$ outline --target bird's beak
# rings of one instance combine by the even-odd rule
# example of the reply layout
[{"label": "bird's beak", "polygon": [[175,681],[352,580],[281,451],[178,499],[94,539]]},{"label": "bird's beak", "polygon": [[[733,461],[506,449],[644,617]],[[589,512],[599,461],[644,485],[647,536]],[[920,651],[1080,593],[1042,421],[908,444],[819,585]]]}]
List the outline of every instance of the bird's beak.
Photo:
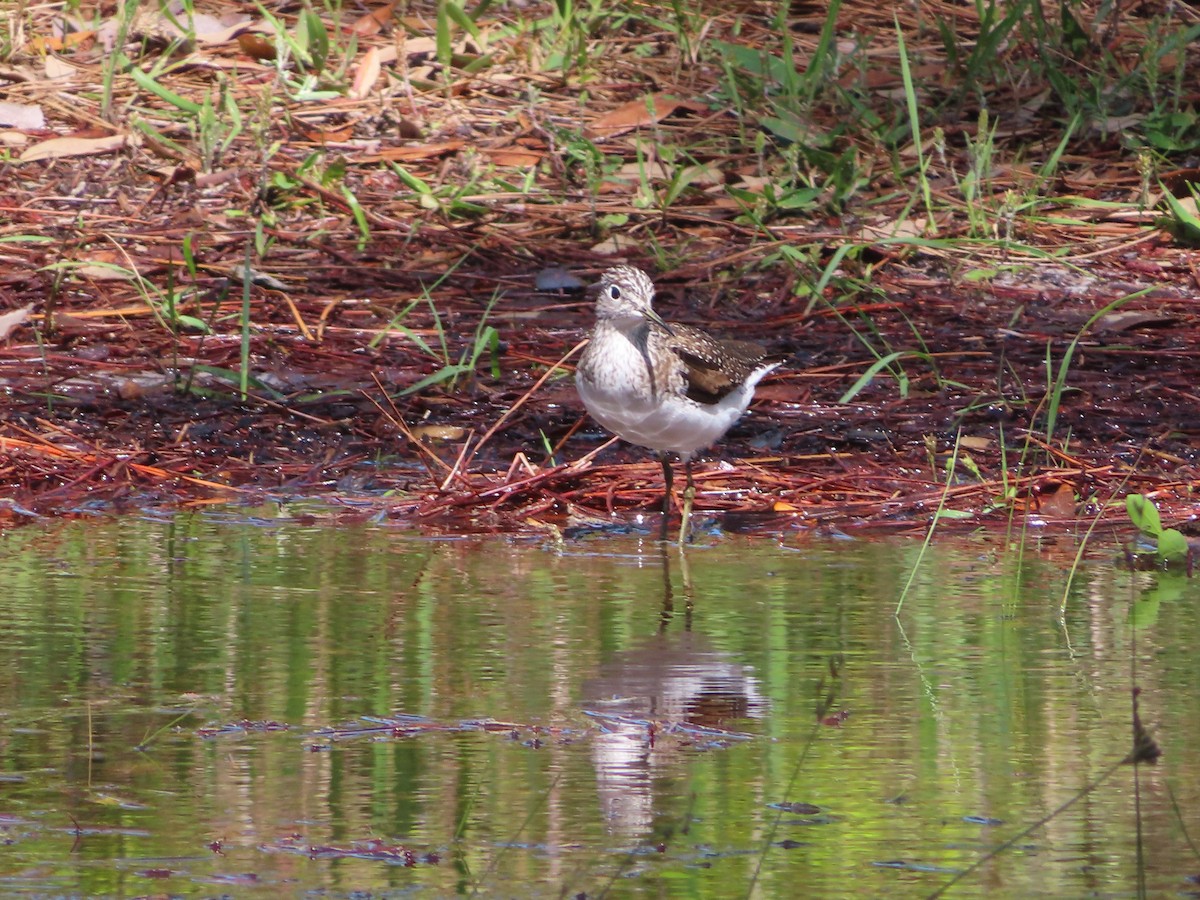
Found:
[{"label": "bird's beak", "polygon": [[653,309],[647,308],[642,311],[642,316],[649,321],[655,323],[672,336],[676,335],[673,330]]}]

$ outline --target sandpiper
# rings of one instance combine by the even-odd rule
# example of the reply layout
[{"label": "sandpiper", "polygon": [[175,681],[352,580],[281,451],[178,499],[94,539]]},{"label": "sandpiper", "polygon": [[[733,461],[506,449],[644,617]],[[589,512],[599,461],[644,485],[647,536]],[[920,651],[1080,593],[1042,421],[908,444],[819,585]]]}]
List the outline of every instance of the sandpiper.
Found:
[{"label": "sandpiper", "polygon": [[576,386],[586,408],[601,425],[629,442],[655,451],[661,460],[665,485],[661,537],[666,541],[673,477],[667,454],[674,451],[684,463],[687,477],[679,542],[685,542],[694,493],[691,464],[694,454],[719,439],[747,409],[758,381],[780,363],[764,362],[765,352],[753,343],[718,339],[701,330],[684,325],[666,323],[652,308],[655,287],[646,273],[632,266],[617,266],[606,270],[590,290],[596,292],[596,324],[577,368]]}]

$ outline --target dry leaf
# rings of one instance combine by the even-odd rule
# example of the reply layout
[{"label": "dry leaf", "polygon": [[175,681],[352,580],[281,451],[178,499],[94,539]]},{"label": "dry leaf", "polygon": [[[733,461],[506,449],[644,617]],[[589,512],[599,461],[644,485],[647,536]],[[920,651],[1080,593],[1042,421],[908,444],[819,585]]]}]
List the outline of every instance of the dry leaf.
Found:
[{"label": "dry leaf", "polygon": [[[204,42],[213,35],[223,33],[229,28],[217,18],[208,13],[194,12],[189,21],[190,30],[195,36],[198,41]],[[182,31],[178,36],[186,36]],[[178,28],[173,29],[178,32]],[[228,27],[237,27],[233,25]]]},{"label": "dry leaf", "polygon": [[410,431],[416,439],[426,441],[453,441],[460,440],[466,435],[466,430],[458,426],[432,424],[413,427]]},{"label": "dry leaf", "polygon": [[637,182],[644,177],[649,180],[664,181],[669,178],[668,171],[662,163],[654,160],[646,160],[641,162],[631,162],[623,164],[613,174],[614,178]]},{"label": "dry leaf", "polygon": [[923,237],[926,232],[926,224],[918,218],[909,217],[903,220],[885,220],[877,224],[864,224],[860,230],[859,236],[868,241],[910,237]]},{"label": "dry leaf", "polygon": [[324,144],[345,142],[353,136],[355,126],[353,122],[346,122],[338,129],[301,128],[297,130],[307,140]]},{"label": "dry leaf", "polygon": [[480,152],[488,158],[494,165],[520,168],[536,165],[542,161],[544,154],[533,150],[510,148],[504,148],[498,149],[480,148]]},{"label": "dry leaf", "polygon": [[[116,327],[114,323],[101,321],[91,321],[95,316],[78,315],[56,312],[53,318],[53,327],[56,332],[67,335],[90,335],[98,332],[111,331]],[[136,314],[145,314],[149,309],[145,307],[140,307]]]},{"label": "dry leaf", "polygon": [[369,36],[379,33],[382,29],[393,17],[396,3],[392,2],[385,5],[363,16],[352,24],[349,29],[352,33],[362,36]]},{"label": "dry leaf", "polygon": [[681,107],[695,111],[706,109],[702,104],[681,100],[663,92],[657,92],[637,99],[621,106],[601,116],[590,124],[585,130],[588,137],[594,138],[611,137],[661,121]]},{"label": "dry leaf", "polygon": [[270,61],[276,58],[276,47],[271,41],[258,34],[248,32],[238,35],[237,42],[242,52],[254,59],[261,61]]},{"label": "dry leaf", "polygon": [[28,319],[33,308],[33,304],[29,304],[23,307],[0,314],[0,340],[6,340],[14,329],[22,324]]},{"label": "dry leaf", "polygon": [[272,290],[281,291],[287,291],[288,287],[285,283],[266,273],[257,271],[252,268],[248,270],[244,265],[239,263],[231,268],[231,280],[240,283],[247,280],[252,284]]},{"label": "dry leaf", "polygon": [[438,143],[388,148],[375,155],[364,158],[361,162],[373,162],[381,160],[409,160],[424,159],[446,155],[459,149],[464,146],[465,141],[448,141]]},{"label": "dry leaf", "polygon": [[94,282],[117,281],[132,281],[135,274],[114,263],[110,265],[92,265],[84,263],[73,268],[73,274],[81,278],[85,278]]},{"label": "dry leaf", "polygon": [[735,186],[747,191],[758,192],[762,192],[768,184],[774,184],[778,179],[761,176],[746,174],[740,174]]},{"label": "dry leaf", "polygon": [[[212,46],[224,44],[253,24],[249,17],[233,15],[228,15],[220,19],[208,13],[196,12],[189,16],[182,16],[182,6],[175,7],[173,15],[163,10],[155,10],[144,4],[136,13],[128,24],[128,35],[164,42],[181,40],[190,46],[192,42]],[[102,45],[110,50],[122,33],[122,24],[119,17],[113,17],[100,26],[96,33]]]},{"label": "dry leaf", "polygon": [[1061,483],[1038,495],[1038,511],[1047,516],[1057,518],[1067,519],[1074,518],[1076,514],[1076,502],[1073,488],[1069,485]]},{"label": "dry leaf", "polygon": [[680,182],[700,187],[710,187],[724,184],[724,175],[720,168],[714,163],[701,163],[685,167],[680,175]]},{"label": "dry leaf", "polygon": [[1141,327],[1161,327],[1171,324],[1176,321],[1173,317],[1153,312],[1135,311],[1121,311],[1110,313],[1100,318],[1096,323],[1095,327],[1097,331],[1112,332],[1121,332]]},{"label": "dry leaf", "polygon": [[136,400],[155,393],[160,394],[165,392],[172,383],[171,377],[157,374],[149,374],[116,379],[115,384],[116,392],[122,400]]},{"label": "dry leaf", "polygon": [[592,246],[590,252],[602,256],[612,256],[624,253],[638,248],[637,242],[632,238],[622,233],[613,233],[610,237]]},{"label": "dry leaf", "polygon": [[76,72],[76,68],[62,58],[51,54],[46,56],[44,63],[44,71],[47,78],[51,80],[60,81],[64,81],[74,76]]},{"label": "dry leaf", "polygon": [[373,47],[368,49],[359,65],[355,78],[347,94],[352,99],[363,99],[370,94],[381,73],[381,67],[379,59],[379,50]]},{"label": "dry leaf", "polygon": [[401,116],[396,125],[397,136],[403,140],[421,140],[424,136],[420,126],[405,117]]},{"label": "dry leaf", "polygon": [[254,26],[253,20],[244,16],[227,16],[223,19],[219,19],[209,14],[195,13],[192,20],[196,41],[200,44],[212,46],[227,43],[246,29]]},{"label": "dry leaf", "polygon": [[18,160],[25,162],[35,161],[45,159],[94,155],[106,153],[121,149],[127,146],[136,146],[140,143],[135,135],[111,135],[98,138],[85,138],[71,137],[55,138],[35,144],[22,153]]},{"label": "dry leaf", "polygon": [[427,37],[419,36],[404,40],[402,51],[408,57],[423,55],[427,55],[431,56],[437,53],[437,45],[435,39]]},{"label": "dry leaf", "polygon": [[40,52],[58,52],[84,44],[94,38],[97,33],[93,30],[82,30],[59,36],[34,38],[30,43],[32,47]]},{"label": "dry leaf", "polygon": [[229,25],[220,25],[212,30],[202,33],[198,30],[196,34],[197,43],[210,46],[225,44],[232,40],[235,36],[240,38],[241,34],[245,32],[247,28],[256,27],[251,20],[246,19]]},{"label": "dry leaf", "polygon": [[[398,21],[401,28],[406,32],[410,34],[429,34],[434,32],[436,28],[436,22],[432,19],[417,15],[411,15],[407,16],[401,16]],[[432,42],[433,39],[428,39]]]},{"label": "dry leaf", "polygon": [[45,128],[45,116],[40,106],[0,101],[0,125],[21,130],[37,130]]}]

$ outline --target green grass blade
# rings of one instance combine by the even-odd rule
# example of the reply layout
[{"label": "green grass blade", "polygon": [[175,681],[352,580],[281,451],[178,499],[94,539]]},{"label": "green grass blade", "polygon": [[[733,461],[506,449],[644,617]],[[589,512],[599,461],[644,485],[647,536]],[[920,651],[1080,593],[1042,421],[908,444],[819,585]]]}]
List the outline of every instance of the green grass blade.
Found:
[{"label": "green grass blade", "polygon": [[837,401],[844,404],[851,402],[861,391],[866,388],[879,372],[898,360],[905,358],[919,358],[921,354],[915,354],[910,351],[895,351],[876,360]]},{"label": "green grass blade", "polygon": [[162,100],[191,115],[198,115],[202,109],[202,104],[189,100],[177,94],[160,84],[131,62],[128,58],[121,54],[118,60],[138,86]]}]

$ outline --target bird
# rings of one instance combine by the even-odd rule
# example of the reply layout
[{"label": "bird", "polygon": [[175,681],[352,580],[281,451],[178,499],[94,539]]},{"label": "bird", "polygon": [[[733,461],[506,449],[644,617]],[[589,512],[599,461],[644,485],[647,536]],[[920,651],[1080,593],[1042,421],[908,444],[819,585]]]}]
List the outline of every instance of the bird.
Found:
[{"label": "bird", "polygon": [[576,388],[592,419],[624,440],[655,452],[661,461],[665,486],[661,540],[666,541],[674,474],[667,454],[676,453],[685,466],[686,482],[679,543],[685,543],[695,491],[692,472],[693,455],[718,441],[747,409],[759,381],[781,363],[768,361],[764,349],[750,342],[719,339],[698,328],[664,321],[652,306],[656,288],[647,273],[632,266],[620,265],[606,269],[588,291],[595,294],[596,322],[576,369]]}]

